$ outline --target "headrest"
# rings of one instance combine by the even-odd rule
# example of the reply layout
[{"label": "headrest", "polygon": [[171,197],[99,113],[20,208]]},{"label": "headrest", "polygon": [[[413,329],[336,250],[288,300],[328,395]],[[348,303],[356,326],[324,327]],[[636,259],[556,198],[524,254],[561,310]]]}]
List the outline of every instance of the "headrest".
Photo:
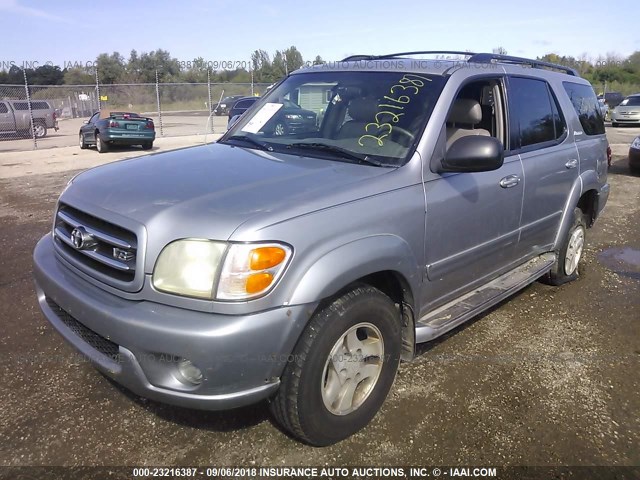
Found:
[{"label": "headrest", "polygon": [[456,123],[476,125],[482,121],[482,109],[478,101],[471,99],[456,99],[449,114],[447,121],[449,123]]},{"label": "headrest", "polygon": [[353,120],[361,122],[372,121],[378,110],[378,101],[374,99],[360,98],[356,98],[351,101],[348,108],[348,113]]}]

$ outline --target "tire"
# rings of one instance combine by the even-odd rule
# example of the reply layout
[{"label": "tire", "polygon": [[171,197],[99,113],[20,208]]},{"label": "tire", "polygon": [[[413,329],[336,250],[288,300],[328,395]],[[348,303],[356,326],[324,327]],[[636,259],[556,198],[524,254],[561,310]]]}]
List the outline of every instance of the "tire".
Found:
[{"label": "tire", "polygon": [[85,141],[84,137],[82,133],[80,133],[79,136],[79,143],[80,149],[87,149],[88,147],[88,146]]},{"label": "tire", "polygon": [[376,414],[383,403],[393,383],[399,363],[401,350],[401,320],[399,311],[389,297],[371,286],[360,286],[343,294],[314,315],[304,331],[282,375],[280,388],[270,404],[271,412],[279,424],[288,432],[306,443],[317,446],[330,445],[348,437],[366,426]]},{"label": "tire", "polygon": [[98,132],[97,131],[95,136],[96,144],[96,148],[99,153],[103,153],[108,152],[109,148],[108,144],[102,141],[102,140]]},{"label": "tire", "polygon": [[142,149],[144,150],[148,150],[152,149],[153,145],[153,142],[146,142],[142,144]]},{"label": "tire", "polygon": [[614,127],[614,128],[619,126],[619,124],[615,122],[612,122],[612,127]]},{"label": "tire", "polygon": [[47,129],[45,124],[39,121],[38,122],[34,122],[34,133],[36,138],[42,138],[46,137],[47,133]]},{"label": "tire", "polygon": [[581,209],[577,208],[574,211],[574,221],[558,253],[557,258],[548,276],[547,283],[557,286],[570,282],[578,278],[579,274],[579,263],[582,256],[586,233],[586,222],[585,217]]}]

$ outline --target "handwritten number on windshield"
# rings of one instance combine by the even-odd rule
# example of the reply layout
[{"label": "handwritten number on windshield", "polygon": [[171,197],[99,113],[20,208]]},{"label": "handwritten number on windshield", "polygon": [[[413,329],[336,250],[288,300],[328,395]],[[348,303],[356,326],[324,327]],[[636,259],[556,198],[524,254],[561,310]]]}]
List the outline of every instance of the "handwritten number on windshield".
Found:
[{"label": "handwritten number on windshield", "polygon": [[[397,110],[404,110],[405,106],[411,102],[411,98],[408,94],[417,95],[421,88],[425,87],[425,82],[430,82],[432,79],[415,74],[405,74],[398,83],[392,86],[389,91],[392,96],[383,96],[388,103],[380,104],[377,107],[386,109],[376,113],[374,118],[375,122],[368,123],[365,127],[366,134],[361,136],[358,141],[359,146],[365,147],[365,141],[376,141],[373,146],[382,147],[384,144],[384,138],[388,137],[393,131],[392,123],[398,123],[401,117],[405,113],[395,113],[387,109]],[[382,122],[380,117],[389,117],[386,122]],[[404,95],[395,96],[396,90]],[[370,134],[370,129],[374,129]],[[373,135],[374,131],[377,135]]]}]

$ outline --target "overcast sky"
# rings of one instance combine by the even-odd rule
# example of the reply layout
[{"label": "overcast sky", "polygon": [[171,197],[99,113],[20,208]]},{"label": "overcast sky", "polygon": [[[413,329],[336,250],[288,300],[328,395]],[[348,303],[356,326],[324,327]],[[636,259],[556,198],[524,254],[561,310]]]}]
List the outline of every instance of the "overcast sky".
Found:
[{"label": "overcast sky", "polygon": [[63,69],[67,62],[83,64],[94,60],[99,53],[118,51],[127,59],[132,48],[140,52],[163,48],[183,63],[200,56],[209,61],[248,61],[253,50],[264,49],[270,53],[294,45],[302,52],[305,60],[312,60],[318,53],[326,60],[338,60],[348,55],[359,53],[382,54],[401,51],[446,49],[451,50],[489,51],[501,45],[512,55],[534,57],[553,52],[577,57],[584,53],[593,59],[611,52],[626,56],[640,49],[639,2],[635,0],[610,2],[589,0],[484,1],[472,0],[442,1],[398,0],[325,0],[317,2],[293,1],[170,0],[136,1],[129,0],[91,1],[58,0],[46,2],[31,0],[0,0],[0,17],[3,21],[0,55],[0,69],[10,63],[37,62],[36,67],[52,61]]}]

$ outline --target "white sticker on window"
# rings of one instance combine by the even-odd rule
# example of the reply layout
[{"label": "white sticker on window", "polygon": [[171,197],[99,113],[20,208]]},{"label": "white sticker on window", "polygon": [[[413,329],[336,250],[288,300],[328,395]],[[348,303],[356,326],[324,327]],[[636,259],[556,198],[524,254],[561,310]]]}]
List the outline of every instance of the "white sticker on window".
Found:
[{"label": "white sticker on window", "polygon": [[283,104],[279,103],[266,103],[253,117],[242,129],[242,131],[252,133],[258,133],[264,126],[277,112],[277,111],[283,107]]}]

